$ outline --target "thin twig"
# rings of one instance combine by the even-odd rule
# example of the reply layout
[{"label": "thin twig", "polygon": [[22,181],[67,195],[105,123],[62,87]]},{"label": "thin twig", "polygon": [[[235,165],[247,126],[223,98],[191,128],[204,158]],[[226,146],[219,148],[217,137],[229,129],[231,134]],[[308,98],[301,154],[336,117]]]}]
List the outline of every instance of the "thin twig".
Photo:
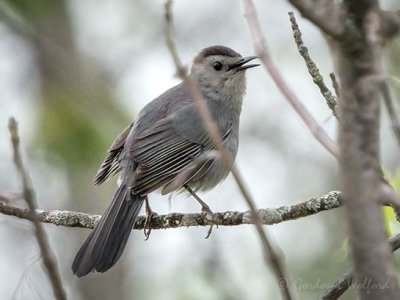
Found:
[{"label": "thin twig", "polygon": [[340,95],[340,87],[338,82],[336,78],[336,76],[333,72],[329,74],[331,79],[332,85],[335,91],[336,97],[337,99]]},{"label": "thin twig", "polygon": [[53,254],[46,234],[42,226],[39,222],[38,218],[35,217],[36,203],[35,194],[30,177],[23,163],[19,148],[20,140],[18,132],[18,124],[14,118],[9,118],[9,128],[13,150],[13,157],[16,168],[21,178],[23,189],[23,196],[29,208],[29,211],[32,217],[29,219],[33,222],[35,229],[35,233],[39,246],[45,267],[46,267],[48,277],[52,285],[55,298],[61,300],[67,299],[62,283],[57,264]]},{"label": "thin twig", "polygon": [[336,157],[338,157],[338,145],[328,135],[325,130],[321,127],[310,113],[304,106],[285,81],[279,70],[272,59],[266,43],[265,38],[262,32],[256,11],[252,0],[243,0],[245,15],[251,33],[255,51],[263,65],[274,81],[276,85],[300,117],[316,139],[332,154]]},{"label": "thin twig", "polygon": [[165,4],[165,16],[167,32],[166,31],[167,44],[174,61],[177,71],[178,76],[183,80],[187,88],[190,92],[212,142],[216,148],[220,152],[224,162],[227,166],[231,166],[231,172],[235,180],[255,219],[255,226],[263,246],[264,257],[268,265],[272,266],[274,273],[276,276],[283,295],[284,299],[294,299],[294,290],[286,271],[283,262],[282,253],[278,246],[268,238],[266,230],[262,227],[261,222],[258,218],[256,206],[243,182],[243,180],[238,170],[233,164],[233,159],[228,151],[224,148],[219,131],[208,110],[207,105],[195,82],[191,77],[186,75],[186,72],[179,58],[173,37],[172,14],[171,12],[172,0],[167,0]]},{"label": "thin twig", "polygon": [[388,205],[392,207],[396,215],[396,219],[400,222],[400,195],[387,183],[382,183],[381,186],[381,204],[384,205]]},{"label": "thin twig", "polygon": [[293,34],[296,45],[300,54],[303,58],[306,64],[308,71],[312,78],[314,83],[317,85],[322,95],[325,99],[328,106],[331,110],[333,115],[337,118],[336,108],[337,104],[336,98],[326,85],[322,76],[317,66],[310,56],[307,48],[304,43],[302,38],[302,34],[300,30],[293,12],[289,12],[290,19],[292,26]]},{"label": "thin twig", "polygon": [[[162,215],[153,216],[148,224],[153,230],[164,229],[169,229],[181,227],[192,227],[216,225],[221,226],[234,226],[254,224],[255,220],[252,216],[252,211],[239,212],[234,211],[221,212],[213,213],[211,218],[205,213],[173,213]],[[314,197],[306,201],[293,205],[262,209],[257,210],[257,215],[262,224],[267,225],[272,225],[313,215],[325,211],[334,209],[341,206],[341,196],[339,191],[332,191],[324,195],[318,197]],[[41,222],[66,227],[88,228],[93,229],[102,216],[71,211],[49,210],[36,210],[34,214],[28,209],[11,205],[4,202],[0,202],[0,214],[16,217],[32,221],[35,219]],[[140,216],[137,220],[134,227],[135,230],[143,230],[146,225],[146,216]]]},{"label": "thin twig", "polygon": [[382,84],[382,92],[384,100],[385,105],[387,110],[392,124],[392,128],[395,135],[398,143],[400,144],[400,119],[396,110],[393,99],[393,95],[390,88],[388,81],[385,79]]},{"label": "thin twig", "polygon": [[[321,295],[320,300],[332,300],[337,299],[348,289],[354,284],[354,273],[352,269],[341,276],[341,277],[337,279],[335,283]],[[399,233],[389,239],[388,241],[390,245],[393,252],[400,248],[400,233]],[[367,286],[361,285],[361,288],[373,288],[373,286]],[[384,287],[374,287],[377,288],[386,288]]]}]

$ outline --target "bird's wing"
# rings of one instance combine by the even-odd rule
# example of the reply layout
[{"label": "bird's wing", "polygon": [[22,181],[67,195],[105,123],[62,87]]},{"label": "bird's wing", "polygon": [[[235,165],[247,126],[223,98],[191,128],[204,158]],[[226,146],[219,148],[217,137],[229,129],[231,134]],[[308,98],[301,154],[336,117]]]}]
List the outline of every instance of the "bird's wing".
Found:
[{"label": "bird's wing", "polygon": [[[190,166],[192,162],[204,152],[213,148],[211,141],[203,125],[203,121],[198,114],[197,109],[194,105],[188,105],[151,125],[144,130],[137,134],[129,147],[129,156],[138,163],[134,178],[132,189],[134,193],[144,195],[171,182],[184,168]],[[223,136],[229,135],[230,129],[228,122],[217,124]]]},{"label": "bird's wing", "polygon": [[128,127],[124,129],[124,131],[119,134],[112,144],[107,152],[107,156],[101,165],[94,179],[95,185],[99,185],[106,181],[106,180],[120,171],[120,166],[118,157],[124,146],[128,135],[131,130],[133,126],[132,122]]}]

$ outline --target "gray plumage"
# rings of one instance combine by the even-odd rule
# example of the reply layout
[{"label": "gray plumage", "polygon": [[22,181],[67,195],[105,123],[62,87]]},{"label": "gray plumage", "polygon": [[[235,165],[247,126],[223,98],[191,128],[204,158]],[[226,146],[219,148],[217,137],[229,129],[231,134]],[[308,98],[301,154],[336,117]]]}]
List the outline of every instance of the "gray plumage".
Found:
[{"label": "gray plumage", "polygon": [[[121,183],[114,196],[110,205],[98,224],[89,236],[77,254],[72,266],[74,273],[80,277],[92,271],[104,272],[114,265],[121,255],[144,200],[149,193],[158,189],[164,194],[182,189],[185,184],[195,191],[212,189],[228,175],[230,168],[221,157],[219,151],[215,150],[191,96],[184,84],[180,83],[146,105],[139,114],[136,120],[119,135],[110,148],[107,156],[94,180],[96,185],[101,184],[114,174],[121,172]],[[223,46],[212,46],[204,49],[195,57],[190,75],[197,83],[200,90],[207,102],[210,113],[220,132],[224,146],[234,159],[238,148],[239,119],[245,87],[245,78],[243,70],[256,66],[245,64],[256,57],[242,58],[236,51]]]}]

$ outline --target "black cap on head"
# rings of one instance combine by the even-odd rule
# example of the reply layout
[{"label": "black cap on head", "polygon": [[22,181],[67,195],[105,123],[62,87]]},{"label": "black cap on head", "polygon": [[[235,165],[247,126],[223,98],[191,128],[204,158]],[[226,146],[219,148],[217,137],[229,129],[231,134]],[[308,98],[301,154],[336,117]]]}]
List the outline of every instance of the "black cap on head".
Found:
[{"label": "black cap on head", "polygon": [[217,46],[213,46],[202,49],[199,54],[195,57],[194,62],[201,62],[205,57],[213,55],[220,55],[232,57],[241,57],[241,55],[232,49],[231,48],[219,45],[215,45]]}]

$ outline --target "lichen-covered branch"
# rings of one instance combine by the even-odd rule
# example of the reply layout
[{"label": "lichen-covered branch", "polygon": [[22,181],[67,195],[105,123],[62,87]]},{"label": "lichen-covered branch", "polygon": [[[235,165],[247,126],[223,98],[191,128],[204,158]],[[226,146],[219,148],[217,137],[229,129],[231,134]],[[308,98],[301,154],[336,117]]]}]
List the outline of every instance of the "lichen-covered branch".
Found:
[{"label": "lichen-covered branch", "polygon": [[[190,227],[215,225],[224,226],[234,226],[248,224],[254,224],[254,220],[250,211],[242,212],[228,211],[211,214],[203,213],[172,213],[153,217],[150,222],[150,225],[153,230],[183,227]],[[270,225],[313,215],[323,211],[330,210],[341,206],[341,194],[337,191],[332,191],[322,196],[313,198],[297,204],[275,208],[260,209],[256,211],[262,224]],[[93,228],[102,216],[73,211],[51,210],[36,210],[36,219],[40,222],[68,227]],[[35,216],[29,209],[11,205],[5,202],[0,202],[0,214],[12,216],[33,221]],[[144,229],[146,220],[146,216],[140,216],[135,224],[134,229]]]},{"label": "lichen-covered branch", "polygon": [[289,12],[290,19],[292,26],[293,34],[296,45],[300,54],[303,58],[306,64],[308,71],[312,78],[314,83],[317,85],[329,108],[334,116],[337,117],[336,109],[337,103],[336,98],[334,95],[326,85],[322,76],[317,66],[310,56],[307,48],[304,43],[302,38],[302,34],[300,30],[293,12]]}]

